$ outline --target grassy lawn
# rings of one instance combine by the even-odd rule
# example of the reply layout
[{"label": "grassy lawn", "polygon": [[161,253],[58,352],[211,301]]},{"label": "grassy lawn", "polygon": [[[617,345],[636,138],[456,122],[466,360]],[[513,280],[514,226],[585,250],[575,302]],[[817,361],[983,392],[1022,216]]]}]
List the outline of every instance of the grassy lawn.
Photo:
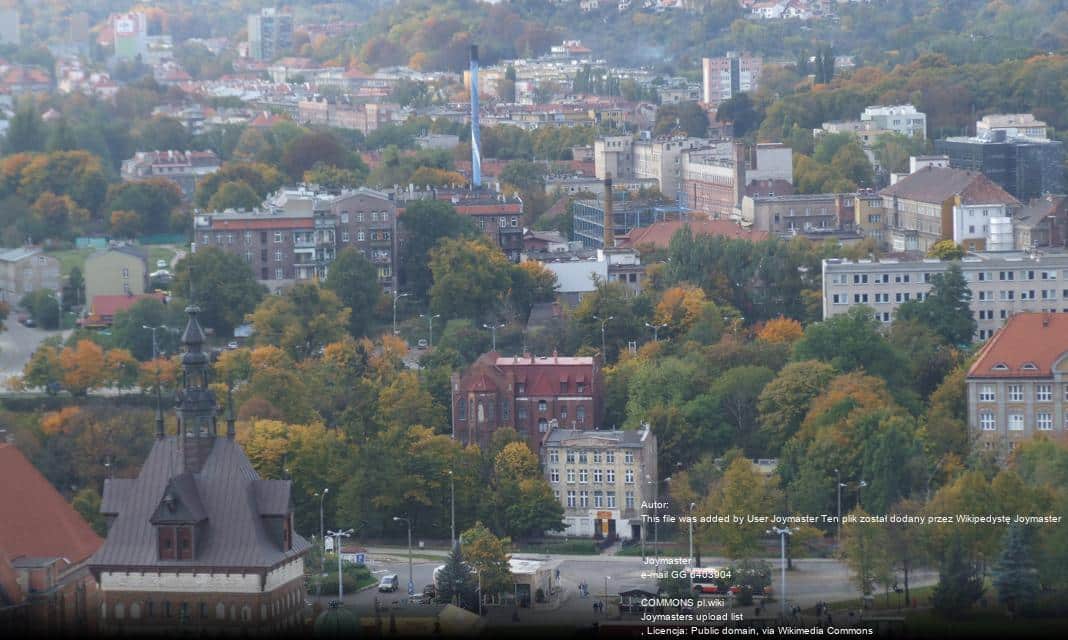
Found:
[{"label": "grassy lawn", "polygon": [[165,260],[168,264],[168,271],[170,268],[170,262],[176,253],[173,247],[166,245],[153,245],[148,247],[149,263],[149,272],[157,270],[156,266],[157,260]]},{"label": "grassy lawn", "polygon": [[[891,592],[888,603],[885,593],[879,593],[875,595],[871,610],[882,611],[891,610],[895,611],[900,608],[907,609],[908,605],[904,598],[904,594],[898,594]],[[919,607],[930,607],[930,599],[935,586],[927,586],[916,588],[910,588],[910,597],[916,600]],[[832,610],[859,610],[863,608],[863,603],[860,598],[830,603]],[[815,613],[814,607],[806,609],[806,613]]]},{"label": "grassy lawn", "polygon": [[93,248],[84,248],[56,251],[49,251],[47,254],[59,260],[61,264],[61,272],[63,276],[68,276],[71,271],[75,266],[84,271],[84,264],[87,257],[93,252]]},{"label": "grassy lawn", "polygon": [[598,553],[595,543],[591,540],[562,540],[560,541],[529,542],[513,545],[512,551],[516,553],[530,553],[576,555],[597,555]]}]

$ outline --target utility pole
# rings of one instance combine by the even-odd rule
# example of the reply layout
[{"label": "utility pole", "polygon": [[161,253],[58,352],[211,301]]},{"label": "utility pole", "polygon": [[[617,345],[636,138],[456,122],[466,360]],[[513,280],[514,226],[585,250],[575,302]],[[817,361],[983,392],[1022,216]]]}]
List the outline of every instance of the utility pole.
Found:
[{"label": "utility pole", "polygon": [[614,319],[614,316],[610,316],[602,320],[596,314],[591,317],[596,320],[601,320],[602,355],[603,362],[607,363],[606,338],[606,326],[607,322]]},{"label": "utility pole", "polygon": [[455,513],[455,498],[454,475],[453,470],[449,469],[448,472],[450,479],[450,493],[451,515],[451,539],[452,547],[455,547],[457,541],[456,538],[456,531],[455,524],[456,526]]},{"label": "utility pole", "polygon": [[338,602],[343,604],[343,587],[342,574],[341,537],[349,538],[353,532],[353,528],[344,531],[340,530],[327,532],[335,538],[335,548],[338,558]]},{"label": "utility pole", "polygon": [[498,323],[491,324],[487,324],[483,323],[482,327],[491,330],[492,342],[492,351],[496,352],[496,332],[497,328],[502,328],[507,325],[504,323],[496,324]]},{"label": "utility pole", "polygon": [[786,601],[786,571],[785,548],[785,540],[787,535],[791,535],[794,532],[788,527],[782,528],[774,527],[766,532],[769,535],[775,534],[780,536],[781,559],[781,593],[780,597],[781,615],[785,619]]},{"label": "utility pole", "polygon": [[408,293],[399,293],[394,289],[392,299],[393,297],[393,319],[392,317],[393,334],[397,336],[397,303],[399,298],[408,296]]},{"label": "utility pole", "polygon": [[428,318],[428,323],[429,327],[428,332],[428,348],[433,348],[433,320],[436,318],[440,318],[440,314],[435,314],[431,315],[429,314],[420,314],[420,317],[424,317]]},{"label": "utility pole", "polygon": [[411,529],[411,522],[410,518],[394,516],[393,521],[405,521],[408,529],[408,555],[409,573],[408,592],[409,596],[414,595],[414,584],[412,558]]}]

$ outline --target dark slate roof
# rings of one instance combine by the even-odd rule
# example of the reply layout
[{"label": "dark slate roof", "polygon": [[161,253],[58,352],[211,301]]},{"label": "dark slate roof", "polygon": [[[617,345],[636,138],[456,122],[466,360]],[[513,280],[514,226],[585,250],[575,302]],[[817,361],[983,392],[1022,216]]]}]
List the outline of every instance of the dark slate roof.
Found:
[{"label": "dark slate roof", "polygon": [[198,523],[207,519],[207,513],[202,503],[194,476],[191,472],[186,472],[171,479],[151,519],[152,524],[177,523]]},{"label": "dark slate roof", "polygon": [[552,429],[545,440],[545,446],[567,446],[575,439],[593,440],[608,446],[614,446],[626,448],[642,448],[645,437],[651,433],[646,430],[593,430],[561,429]]},{"label": "dark slate roof", "polygon": [[117,515],[121,510],[122,505],[126,504],[130,492],[135,484],[135,480],[122,478],[124,479],[105,479],[103,498],[100,509],[100,512],[105,515]]},{"label": "dark slate roof", "polygon": [[262,482],[240,446],[232,439],[217,437],[200,472],[188,474],[190,485],[184,479],[179,482],[187,493],[191,485],[195,489],[207,518],[196,544],[197,556],[191,560],[158,560],[157,537],[150,521],[172,480],[184,473],[178,436],[168,436],[156,440],[137,478],[124,482],[108,481],[102,503],[118,513],[104,544],[91,560],[92,567],[202,567],[268,569],[306,552],[311,546],[302,536],[294,534],[292,549],[284,552],[269,536],[262,518],[263,510],[257,501],[262,497],[267,503],[267,510],[277,510],[279,501],[279,483],[288,485],[288,481],[271,481],[269,489],[258,489],[257,484]]},{"label": "dark slate roof", "polygon": [[926,167],[901,179],[895,184],[881,190],[879,195],[896,196],[902,199],[935,204],[941,204],[951,197],[960,194],[965,205],[984,204],[1006,204],[1012,206],[1020,206],[1019,201],[980,172],[949,168]]},{"label": "dark slate roof", "polygon": [[291,483],[285,480],[278,480],[262,479],[254,482],[253,486],[256,502],[260,515],[265,516],[284,516],[289,512]]}]

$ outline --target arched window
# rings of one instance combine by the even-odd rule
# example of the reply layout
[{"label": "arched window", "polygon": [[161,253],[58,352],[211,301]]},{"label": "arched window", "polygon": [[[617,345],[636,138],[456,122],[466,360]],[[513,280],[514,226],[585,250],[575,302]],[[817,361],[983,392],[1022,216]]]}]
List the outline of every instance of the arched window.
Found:
[{"label": "arched window", "polygon": [[548,430],[547,429],[548,421],[544,418],[540,418],[538,421],[539,432],[544,433]]},{"label": "arched window", "polygon": [[241,608],[241,620],[247,622],[251,621],[252,615],[252,611],[250,606],[246,605]]},{"label": "arched window", "polygon": [[101,609],[100,616],[101,620],[105,620],[107,617],[107,607],[106,603],[101,602]]},{"label": "arched window", "polygon": [[261,610],[260,608],[261,617],[261,621],[267,619],[267,605],[265,604],[261,604]]},{"label": "arched window", "polygon": [[538,403],[538,411],[543,413],[548,410],[547,409],[547,402],[544,400],[540,400]]},{"label": "arched window", "polygon": [[138,603],[134,603],[130,605],[130,618],[136,620],[140,619],[141,613],[140,605]]},{"label": "arched window", "polygon": [[114,613],[116,620],[120,620],[124,619],[125,615],[125,609],[123,603],[117,603],[114,608]]},{"label": "arched window", "polygon": [[485,422],[485,414],[483,402],[479,401],[477,407],[477,421],[481,423],[481,422]]},{"label": "arched window", "polygon": [[216,616],[218,620],[225,620],[226,616],[226,606],[221,602],[216,605]]}]

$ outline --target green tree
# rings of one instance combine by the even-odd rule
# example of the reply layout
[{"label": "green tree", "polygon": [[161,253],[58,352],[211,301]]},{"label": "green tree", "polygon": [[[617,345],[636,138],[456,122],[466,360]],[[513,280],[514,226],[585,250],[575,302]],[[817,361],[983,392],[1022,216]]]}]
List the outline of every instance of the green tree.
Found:
[{"label": "green tree", "polygon": [[169,231],[172,225],[172,215],[182,201],[182,190],[172,181],[160,178],[117,183],[109,187],[107,197],[107,210],[111,212],[120,211],[133,211],[140,215],[144,233],[163,233]]},{"label": "green tree", "polygon": [[280,296],[267,296],[247,318],[253,326],[255,340],[258,345],[273,345],[283,349],[295,362],[315,356],[328,344],[338,341],[346,334],[349,321],[349,309],[343,305],[336,293],[313,283],[298,283]]},{"label": "green tree", "polygon": [[127,349],[136,358],[141,361],[150,360],[153,355],[152,332],[142,327],[148,326],[152,327],[167,326],[156,331],[156,337],[158,353],[174,354],[179,352],[180,333],[184,327],[185,315],[179,303],[173,300],[168,305],[156,299],[152,298],[138,301],[127,310],[118,312],[115,316],[111,329],[112,337],[112,344],[116,347]]},{"label": "green tree", "polygon": [[887,172],[904,173],[909,170],[909,157],[922,155],[926,150],[926,143],[920,138],[908,136],[898,133],[886,133],[878,137],[873,146],[873,153],[882,170]]},{"label": "green tree", "polygon": [[3,144],[3,151],[5,155],[30,151],[38,151],[44,149],[44,136],[43,125],[39,114],[33,103],[29,103],[19,108],[10,122]]},{"label": "green tree", "polygon": [[478,521],[474,526],[463,532],[460,536],[463,554],[469,566],[478,572],[483,593],[498,594],[510,590],[513,584],[509,566],[510,557],[507,551],[508,540],[496,537],[482,522]]},{"label": "green tree", "polygon": [[41,329],[54,330],[59,328],[60,312],[60,303],[51,289],[39,289],[24,295],[18,304],[23,308],[28,310],[32,319]]},{"label": "green tree", "polygon": [[478,600],[476,578],[473,574],[470,567],[464,560],[464,556],[460,545],[456,544],[451,551],[437,581],[438,588],[436,598],[439,603],[452,604],[471,610],[478,610]]},{"label": "green tree", "polygon": [[354,248],[350,247],[342,250],[331,264],[324,286],[336,293],[342,304],[350,309],[348,329],[351,335],[358,337],[364,335],[368,330],[373,319],[374,309],[382,293],[378,280],[377,269],[363,254]]},{"label": "green tree", "polygon": [[746,449],[750,445],[757,426],[757,401],[762,391],[775,375],[773,371],[763,366],[745,365],[728,369],[712,384],[709,393],[718,400],[724,421],[732,427],[734,432],[732,444]]},{"label": "green tree", "polygon": [[674,104],[662,105],[657,111],[654,126],[654,135],[663,135],[675,132],[681,132],[692,137],[703,137],[707,132],[709,122],[707,112],[696,102],[682,102]]},{"label": "green tree", "polygon": [[936,611],[951,618],[959,618],[977,602],[984,592],[983,581],[975,565],[968,560],[959,536],[953,536],[942,558],[939,573],[939,580],[931,597],[931,601]]},{"label": "green tree", "polygon": [[[200,322],[204,327],[213,327],[218,335],[230,335],[234,327],[244,322],[247,314],[252,312],[267,291],[256,279],[251,269],[240,256],[227,253],[218,248],[208,246],[188,255],[176,264],[172,290],[186,296],[192,293],[194,302],[201,306]],[[192,284],[189,278],[192,271]]]},{"label": "green tree", "polygon": [[[765,514],[773,512],[778,501],[774,485],[754,468],[749,460],[738,456],[728,467],[701,506],[701,513],[732,514],[743,517],[753,514]],[[712,524],[701,527],[700,536],[696,530],[695,534],[704,542],[720,544],[728,558],[741,559],[752,557],[761,547],[766,525],[759,523],[747,522],[740,524]]]},{"label": "green tree", "polygon": [[68,151],[80,148],[77,139],[66,118],[61,117],[51,126],[48,135],[45,150],[49,152],[56,151]]},{"label": "green tree", "polygon": [[1005,605],[1011,615],[1024,611],[1032,607],[1040,588],[1038,573],[1032,558],[1031,543],[1029,539],[1029,531],[1019,524],[1014,524],[1007,530],[1001,552],[994,570],[993,586],[997,592],[999,602]]},{"label": "green tree", "polygon": [[833,366],[817,360],[807,360],[788,364],[762,389],[757,405],[760,417],[761,433],[770,452],[777,452],[798,429],[807,412],[812,399],[821,393],[837,373]]},{"label": "green tree", "polygon": [[107,525],[104,516],[100,513],[101,497],[99,493],[92,487],[84,487],[72,496],[71,505],[86,521],[99,536],[105,536],[107,532]]},{"label": "green tree", "polygon": [[212,211],[224,211],[228,209],[238,209],[253,210],[260,206],[262,199],[251,186],[242,180],[222,183],[207,204],[207,208]]},{"label": "green tree", "polygon": [[894,382],[900,378],[904,364],[900,356],[881,334],[871,308],[863,305],[850,307],[847,313],[838,315],[819,323],[815,323],[806,328],[804,335],[794,346],[793,357],[795,361],[816,359],[829,363],[837,370],[845,372],[862,369]]},{"label": "green tree", "polygon": [[358,155],[345,149],[333,135],[323,132],[309,132],[294,139],[285,145],[281,161],[281,165],[293,180],[300,180],[305,173],[319,163],[354,171],[362,172],[366,176],[367,168]]},{"label": "green tree", "polygon": [[256,196],[256,201],[249,206],[258,206],[264,197],[282,185],[284,181],[284,177],[280,171],[273,166],[259,162],[227,162],[218,171],[205,177],[198,182],[195,197],[195,205],[201,208],[210,208],[209,204],[223,184],[234,182],[243,182],[252,189]]},{"label": "green tree", "polygon": [[80,267],[74,265],[68,275],[62,291],[62,297],[65,307],[69,307],[72,305],[80,305],[85,302],[84,295],[84,277]]},{"label": "green tree", "polygon": [[943,338],[948,344],[956,346],[965,346],[971,343],[976,329],[976,323],[970,307],[972,293],[965,279],[959,262],[952,262],[944,273],[935,274],[931,279],[932,288],[923,301],[910,301],[899,307],[897,317],[902,320],[916,320],[931,328]]},{"label": "green tree", "polygon": [[[853,522],[842,525],[842,556],[852,572],[856,586],[862,594],[869,595],[873,593],[876,584],[888,586],[893,575],[891,558],[887,552],[888,544],[886,530],[876,523]],[[858,507],[849,514],[861,518],[869,517],[868,513]]]},{"label": "green tree", "polygon": [[927,252],[928,257],[938,258],[939,260],[950,261],[960,260],[965,254],[964,247],[949,239],[937,241]]},{"label": "green tree", "polygon": [[499,305],[504,298],[511,284],[512,266],[500,250],[483,240],[444,239],[430,252],[430,268],[433,275],[433,285],[430,292],[431,310],[447,318],[462,317],[473,317],[479,322],[489,316]]},{"label": "green tree", "polygon": [[479,233],[473,222],[469,218],[459,215],[450,203],[437,200],[419,200],[406,205],[403,215],[400,220],[408,236],[407,250],[404,252],[401,265],[401,286],[417,298],[426,299],[433,283],[433,276],[430,269],[430,253],[441,238],[477,238]]},{"label": "green tree", "polygon": [[716,109],[716,121],[721,122],[732,122],[734,136],[740,138],[755,130],[759,127],[763,114],[759,112],[749,94],[742,92],[720,103]]},{"label": "green tree", "polygon": [[343,168],[317,161],[311,168],[304,173],[303,180],[310,184],[315,184],[329,190],[354,189],[364,185],[367,177],[366,169],[361,171]]}]

